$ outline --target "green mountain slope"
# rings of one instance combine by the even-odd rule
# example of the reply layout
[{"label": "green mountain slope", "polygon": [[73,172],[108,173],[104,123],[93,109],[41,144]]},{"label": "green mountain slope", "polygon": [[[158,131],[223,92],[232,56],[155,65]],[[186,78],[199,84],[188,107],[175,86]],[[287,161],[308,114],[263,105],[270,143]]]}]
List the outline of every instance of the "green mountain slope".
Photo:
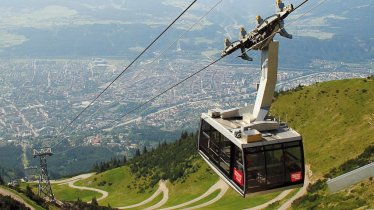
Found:
[{"label": "green mountain slope", "polygon": [[[290,126],[302,134],[304,142],[305,157],[306,163],[310,164],[313,172],[313,181],[325,177],[334,177],[374,160],[372,147],[374,144],[374,77],[369,78],[334,81],[322,83],[279,94],[271,110],[272,114],[287,120]],[[195,135],[184,133],[180,140],[170,144],[160,144],[160,148],[148,151],[128,162],[125,166],[97,174],[85,180],[78,181],[76,185],[98,188],[109,192],[109,196],[98,202],[103,205],[120,206],[135,204],[148,198],[156,191],[158,179],[168,179],[169,199],[162,207],[168,207],[180,204],[198,197],[206,191],[219,179],[201,159],[197,154]],[[324,180],[314,183],[308,190],[308,194],[295,202],[293,209],[360,207],[372,207],[374,203],[370,203],[370,197],[374,195],[373,188],[374,184],[373,180],[367,180],[338,193],[329,193]],[[280,192],[256,196],[250,196],[244,199],[230,188],[221,199],[202,209],[240,209],[247,208],[262,204],[278,195]],[[213,198],[218,192],[204,199],[206,201]],[[152,204],[162,199],[159,195]],[[201,201],[189,206],[203,203]],[[149,204],[142,207],[151,206]]]},{"label": "green mountain slope", "polygon": [[[372,199],[374,196],[374,179],[372,177],[345,189],[335,193],[330,192],[327,187],[326,179],[320,179],[308,187],[308,193],[294,202],[292,206],[293,209],[348,209],[355,209],[359,208],[364,209],[372,209],[374,206],[374,200]],[[328,177],[335,177],[353,170],[369,163],[374,162],[374,145],[371,145],[361,154],[357,158],[351,159],[338,167],[334,168],[325,176]]]},{"label": "green mountain slope", "polygon": [[308,193],[293,203],[292,209],[354,209],[358,208],[369,209],[374,207],[374,203],[373,199],[374,193],[374,182],[372,178],[361,182],[336,193],[332,193],[328,190],[326,182],[328,180],[321,177],[332,178],[360,167],[374,161],[374,76],[364,79],[354,79],[328,82],[300,88],[298,90],[281,94],[276,101],[271,111],[274,115],[279,116],[283,119],[287,116],[290,126],[298,130],[303,136],[306,162],[310,164],[314,175],[312,179],[317,181],[308,188]]},{"label": "green mountain slope", "polygon": [[373,77],[365,79],[357,79],[334,81],[324,83],[320,83],[310,86],[302,88],[296,91],[284,93],[279,96],[273,105],[271,113],[276,116],[280,116],[282,120],[288,119],[288,124],[302,134],[304,143],[305,157],[306,162],[311,164],[311,168],[314,174],[321,177],[332,169],[340,165],[344,162],[357,156],[363,152],[365,148],[374,143],[374,80]]},{"label": "green mountain slope", "polygon": [[[108,192],[109,196],[99,201],[99,204],[105,206],[109,204],[113,207],[119,207],[133,205],[145,200],[151,196],[156,190],[158,186],[157,183],[159,179],[168,179],[166,185],[169,191],[167,202],[162,205],[163,208],[179,205],[196,198],[203,194],[219,180],[218,177],[202,159],[197,155],[196,140],[196,135],[192,134],[182,133],[181,138],[172,144],[161,143],[158,148],[154,149],[132,159],[124,166],[100,173],[83,180],[77,181],[75,185],[100,189]],[[249,197],[244,199],[234,191],[229,189],[222,199],[219,200],[213,208],[224,209],[238,209],[251,207],[268,201],[276,196],[280,192],[265,195]],[[77,200],[72,197],[78,191],[74,189],[67,189],[67,185],[54,185],[55,194],[58,199],[65,200]],[[78,196],[88,201],[93,192],[85,191],[80,191]],[[194,206],[210,200],[214,198],[218,195],[218,190],[204,200],[188,205]],[[156,203],[161,200],[161,196],[157,196],[150,204],[149,203],[136,208],[142,209]]]},{"label": "green mountain slope", "polygon": [[137,186],[141,183],[144,184],[144,180],[139,180],[129,172],[128,166],[124,166],[122,167],[113,169],[93,176],[87,179],[83,180],[77,182],[76,185],[80,186],[84,186],[91,187],[103,190],[108,192],[110,196],[98,202],[100,203],[98,204],[105,205],[109,204],[114,207],[130,205],[135,204],[142,201],[146,199],[152,195],[156,189],[155,186],[146,188],[148,189],[140,194],[139,190],[140,186]]}]

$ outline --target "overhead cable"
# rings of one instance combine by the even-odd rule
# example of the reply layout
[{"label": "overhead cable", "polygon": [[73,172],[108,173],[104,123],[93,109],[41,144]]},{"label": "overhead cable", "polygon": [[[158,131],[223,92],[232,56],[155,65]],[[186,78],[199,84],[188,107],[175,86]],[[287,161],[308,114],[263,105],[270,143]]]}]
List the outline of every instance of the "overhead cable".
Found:
[{"label": "overhead cable", "polygon": [[[198,21],[197,21],[186,30],[174,41],[167,47],[156,57],[150,62],[145,64],[145,65],[149,65],[153,63],[157,60],[163,55],[167,52],[167,50],[171,48],[174,44],[180,40],[190,31],[195,27],[207,16],[221,3],[222,3],[223,0],[220,0],[207,11],[204,15],[200,17]],[[101,107],[99,107],[91,114],[85,122],[89,119],[90,119],[95,115],[101,110]]]},{"label": "overhead cable", "polygon": [[155,62],[157,60],[163,55],[165,54],[167,50],[171,48],[174,44],[183,38],[185,34],[186,34],[190,31],[197,25],[207,16],[221,3],[222,3],[223,0],[219,0],[215,5],[202,16],[199,19],[199,20],[192,25],[186,30],[173,42],[166,48],[154,59],[149,63],[146,64],[151,64]]},{"label": "overhead cable", "polygon": [[[220,57],[197,71],[171,86],[155,96],[142,103],[124,114],[119,118],[113,121],[118,121],[132,113],[136,111],[153,101],[160,97],[169,91],[173,89],[191,78],[201,72],[218,62],[224,58],[225,57]],[[287,25],[291,25],[296,22],[296,21],[327,1],[328,0],[322,0],[315,6],[306,12],[299,16]],[[269,36],[257,44],[260,44],[265,41],[267,40],[275,34],[279,32],[278,30],[277,32],[275,32],[270,36]],[[253,49],[256,46],[251,46],[253,47],[249,48],[240,54],[242,55]],[[235,56],[231,61],[237,58]],[[304,1],[301,5],[305,3],[307,1]],[[299,9],[299,6],[295,7]]]},{"label": "overhead cable", "polygon": [[[224,58],[225,57],[220,57],[199,70],[190,75],[182,80],[171,86],[155,96],[144,102],[133,109],[127,112],[115,121],[117,121],[134,112],[141,108],[147,104],[153,101],[161,96],[167,92],[173,89],[191,78],[197,74],[211,66]],[[290,25],[300,18],[308,13],[328,0],[323,0],[323,1],[318,4],[318,5],[314,7],[310,10],[303,14],[297,17],[292,23],[288,24],[289,25]],[[258,45],[267,40],[275,34],[279,32],[278,30],[277,32],[275,32],[271,35],[257,44]],[[256,46],[251,46],[253,47],[249,48],[240,54],[242,55],[251,50]],[[305,1],[301,4],[303,4],[307,1]],[[236,57],[232,59],[232,60],[236,58]]]},{"label": "overhead cable", "polygon": [[[108,88],[126,72],[142,55],[170,28],[180,17],[184,14],[195,4],[197,0],[194,0],[187,8],[180,13],[178,17],[173,20],[154,40],[131,62],[123,71],[98,94],[86,107],[67,124],[63,127],[63,129],[57,134],[57,138],[59,136],[70,126],[97,100]],[[52,148],[59,144],[58,142],[57,144],[52,147]]]}]

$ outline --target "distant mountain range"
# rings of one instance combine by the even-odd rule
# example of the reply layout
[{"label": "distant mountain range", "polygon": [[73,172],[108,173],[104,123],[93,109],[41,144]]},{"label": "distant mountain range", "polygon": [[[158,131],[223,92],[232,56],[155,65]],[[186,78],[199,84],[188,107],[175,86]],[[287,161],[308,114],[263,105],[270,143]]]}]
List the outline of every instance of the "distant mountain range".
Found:
[{"label": "distant mountain range", "polygon": [[[145,0],[140,2],[120,0],[115,0],[103,2],[97,0],[88,2],[81,0],[70,2],[64,2],[53,0],[45,2],[23,0],[15,2],[7,1],[0,3],[0,56],[5,58],[26,57],[66,57],[70,58],[85,57],[116,56],[132,58],[158,35],[190,2],[186,1],[164,0],[160,2]],[[286,21],[286,29],[294,35],[294,40],[286,40],[280,37],[275,38],[282,40],[281,49],[281,58],[286,65],[301,66],[306,66],[313,60],[317,59],[350,62],[366,62],[373,59],[374,49],[374,12],[374,4],[369,0],[354,1],[350,0],[325,1],[320,6],[313,9],[320,2],[310,1],[289,17]],[[202,56],[203,52],[213,52],[213,57],[219,57],[219,53],[223,46],[223,37],[230,37],[235,40],[238,36],[240,24],[245,26],[248,32],[255,24],[255,15],[260,14],[265,17],[274,13],[274,4],[273,0],[261,1],[232,1],[224,1],[207,16],[202,25],[196,27],[182,38],[179,44],[182,50],[177,55],[193,59],[206,59]],[[214,5],[216,1],[211,0],[196,3],[150,51],[146,56],[153,57],[155,52],[160,52],[176,39]],[[165,56],[171,57],[175,55],[176,45]],[[296,5],[301,2],[291,1],[284,1]],[[299,17],[310,10],[313,10],[301,17]]]}]

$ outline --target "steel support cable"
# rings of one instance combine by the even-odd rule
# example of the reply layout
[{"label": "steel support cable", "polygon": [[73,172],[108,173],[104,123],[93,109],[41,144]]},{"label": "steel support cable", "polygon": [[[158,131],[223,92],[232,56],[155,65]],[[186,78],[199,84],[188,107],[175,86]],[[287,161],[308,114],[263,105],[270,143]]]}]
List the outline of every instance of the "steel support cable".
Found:
[{"label": "steel support cable", "polygon": [[161,56],[165,54],[168,49],[169,49],[177,42],[182,38],[197,25],[207,16],[221,3],[222,3],[223,0],[219,0],[215,5],[202,16],[199,19],[199,20],[192,25],[186,30],[173,42],[166,48],[164,49],[160,55],[159,55],[149,63],[148,63],[145,65],[149,65],[153,63],[161,57]]},{"label": "steel support cable", "polygon": [[[221,57],[219,58],[205,66],[187,77],[173,85],[163,91],[150,99],[137,106],[133,109],[127,112],[115,121],[117,121],[134,112],[141,108],[147,104],[153,101],[161,96],[167,92],[173,89],[191,78],[209,67],[213,65],[224,58],[225,57]],[[267,38],[260,42],[259,43],[259,44],[267,40],[269,38]],[[241,54],[243,54],[246,52],[254,48],[252,47],[246,51]],[[235,59],[236,59],[236,57],[231,60],[231,61]]]},{"label": "steel support cable", "polygon": [[[178,17],[173,20],[154,40],[131,62],[122,72],[99,93],[82,111],[67,124],[60,131],[55,138],[59,137],[65,130],[69,127],[96,101],[108,88],[126,72],[142,55],[165,33],[166,33],[173,24],[183,15],[195,4],[197,0],[194,0],[187,8],[180,13]],[[59,141],[58,143],[50,147],[53,148],[59,144]]]},{"label": "steel support cable", "polygon": [[213,65],[224,58],[225,57],[220,57],[220,58],[215,60],[199,70],[190,75],[182,80],[171,86],[155,96],[139,105],[133,109],[126,113],[116,120],[114,121],[117,121],[141,108],[142,107],[158,98],[170,90],[171,90],[188,80],[197,74],[204,70]]},{"label": "steel support cable", "polygon": [[[161,96],[167,92],[173,89],[183,83],[197,74],[211,66],[224,58],[225,57],[219,57],[221,58],[215,60],[204,67],[185,78],[179,82],[178,82],[155,96],[139,105],[133,109],[127,112],[115,121],[117,121],[134,112],[141,108],[147,104],[153,101]],[[327,1],[328,0],[323,0],[323,1],[318,4],[318,5],[314,7],[310,10],[303,14],[297,17],[294,21],[287,25],[290,25],[300,18],[308,13],[314,9],[319,6],[323,3]],[[279,30],[275,32],[270,36],[269,36],[257,44],[257,45],[262,43],[266,41],[271,37],[277,33],[279,32]],[[242,55],[247,52],[253,49],[256,46],[251,46],[253,47],[249,48],[240,55]],[[304,1],[301,5],[305,3],[307,1]],[[234,60],[236,57],[231,60],[230,61]],[[295,7],[298,8],[299,8],[299,6]]]},{"label": "steel support cable", "polygon": [[[320,6],[328,0],[321,0],[320,2],[309,10],[299,16],[295,19],[291,21],[288,25],[290,25],[297,21],[299,19],[307,14],[313,10]],[[294,10],[298,9],[301,5],[305,4],[308,0],[305,1],[295,8]]]},{"label": "steel support cable", "polygon": [[303,2],[298,5],[298,6],[293,9],[296,10],[310,0],[304,0]]},{"label": "steel support cable", "polygon": [[[200,17],[198,21],[197,21],[186,30],[174,41],[167,47],[155,58],[150,62],[145,64],[146,65],[150,65],[153,63],[166,53],[168,49],[169,49],[177,42],[182,38],[190,31],[195,27],[207,16],[221,3],[222,3],[223,0],[220,0],[207,11],[204,15]],[[103,107],[99,107],[96,111],[89,116],[87,120],[83,121],[86,122],[99,112],[102,108]],[[114,120],[113,120],[114,122],[116,121]]]},{"label": "steel support cable", "polygon": [[[170,90],[178,86],[186,81],[197,74],[211,66],[219,61],[225,57],[220,57],[220,58],[210,63],[204,67],[190,75],[182,80],[178,82],[172,86],[148,100],[137,106],[133,109],[127,112],[123,115],[115,120],[113,121],[115,122],[120,120],[126,116],[132,113],[158,98]],[[73,149],[76,147],[63,151],[65,152]],[[59,152],[61,153],[56,153],[59,154],[64,152]]]},{"label": "steel support cable", "polygon": [[[167,92],[173,89],[191,78],[209,67],[213,65],[224,58],[225,57],[220,57],[199,70],[190,75],[182,80],[171,86],[155,96],[139,105],[133,109],[127,112],[119,118],[117,118],[114,122],[118,121],[143,107],[149,103],[155,100]],[[319,4],[311,8],[311,9],[304,13],[299,16],[287,25],[291,25],[295,23],[296,21],[327,1],[328,0],[322,0]],[[278,30],[257,44],[261,44],[280,31],[281,30]],[[253,49],[256,46],[251,46],[253,47],[249,48],[240,54],[241,55],[242,55]],[[229,61],[232,61],[238,57],[238,56],[234,57]],[[305,1],[301,4],[303,4],[307,1]],[[295,8],[299,8],[299,5],[298,7]],[[72,149],[67,150],[68,151]]]}]

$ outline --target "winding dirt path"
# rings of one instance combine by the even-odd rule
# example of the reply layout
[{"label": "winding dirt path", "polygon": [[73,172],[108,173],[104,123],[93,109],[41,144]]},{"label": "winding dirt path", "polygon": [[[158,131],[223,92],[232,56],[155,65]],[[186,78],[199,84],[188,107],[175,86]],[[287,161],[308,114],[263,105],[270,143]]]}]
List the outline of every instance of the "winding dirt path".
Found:
[{"label": "winding dirt path", "polygon": [[166,203],[169,198],[168,192],[170,191],[168,189],[165,182],[162,182],[160,181],[159,189],[163,192],[163,197],[161,201],[154,205],[145,209],[146,210],[150,210],[159,209],[159,207],[160,207]]},{"label": "winding dirt path", "polygon": [[276,197],[269,201],[263,204],[247,209],[245,210],[257,210],[264,209],[268,206],[273,203],[281,200],[285,198],[292,190],[290,189],[291,190],[286,190],[281,193]]},{"label": "winding dirt path", "polygon": [[[129,209],[141,206],[146,204],[150,202],[156,198],[160,193],[163,193],[163,197],[161,201],[153,206],[152,206],[146,209],[154,209],[158,208],[164,204],[168,199],[168,189],[165,181],[160,181],[159,183],[159,187],[153,195],[147,199],[139,203],[133,205],[127,206],[117,207],[115,208],[122,209]],[[152,208],[153,207],[155,208]]]},{"label": "winding dirt path", "polygon": [[103,195],[101,197],[96,200],[99,201],[107,197],[108,197],[109,193],[103,190],[102,190],[95,188],[86,187],[78,186],[77,186],[73,184],[77,181],[79,181],[79,179],[77,180],[73,180],[67,183],[70,188],[73,188],[83,190],[94,191],[99,193]]},{"label": "winding dirt path", "polygon": [[23,204],[27,207],[31,209],[31,210],[35,210],[35,208],[30,205],[22,198],[16,194],[4,188],[0,187],[0,194],[1,194],[5,196],[9,196],[13,199]]},{"label": "winding dirt path", "polygon": [[[220,193],[214,198],[204,203],[184,209],[187,210],[198,209],[210,205],[219,200],[224,196],[229,187],[224,181],[220,179],[219,181],[212,186],[202,195],[197,198],[178,205],[166,208],[162,208],[161,210],[168,210],[181,209],[186,206],[190,205],[199,201],[205,198],[217,190],[220,190]],[[158,209],[162,206],[168,201],[169,197],[169,191],[164,180],[159,182],[159,187],[153,195],[147,199],[139,203],[129,206],[115,207],[121,209],[129,209],[142,206],[150,202],[156,198],[160,193],[163,193],[163,197],[161,201],[154,205],[145,209],[146,210],[151,210]],[[68,184],[69,187],[77,189],[84,190],[94,191],[103,195],[97,199],[98,201],[103,199],[107,197],[109,193],[103,190],[87,187],[77,186],[73,184],[80,180],[88,178],[95,173],[91,173],[89,174],[84,174],[64,180],[52,181],[50,183],[61,184]],[[310,166],[306,166],[306,175],[304,185],[298,192],[279,208],[281,210],[285,210],[291,207],[291,205],[294,201],[302,196],[307,192],[307,188],[310,182],[310,177],[312,173],[310,169]],[[292,190],[286,190],[281,193],[273,199],[265,203],[252,208],[246,210],[256,210],[263,209],[273,203],[281,200],[285,198]],[[23,201],[23,199],[16,195],[13,195],[21,200],[18,200],[23,203],[33,210],[33,208]],[[1,190],[4,188],[0,188],[0,194],[3,194]]]},{"label": "winding dirt path", "polygon": [[[291,207],[292,202],[296,200],[298,198],[305,194],[310,182],[310,177],[312,173],[309,166],[306,166],[306,174],[303,187],[299,189],[300,190],[277,210],[285,210]],[[265,203],[255,207],[247,209],[245,210],[257,210],[264,209],[268,206],[273,203],[281,200],[285,198],[292,190],[292,189],[284,191],[283,192],[273,199]]]},{"label": "winding dirt path", "polygon": [[310,178],[312,175],[312,171],[310,170],[310,166],[307,166],[306,169],[307,169],[306,172],[307,172],[306,175],[304,182],[304,186],[292,197],[285,203],[279,208],[277,209],[280,210],[284,210],[289,209],[294,201],[307,193],[307,189],[310,183]]},{"label": "winding dirt path", "polygon": [[168,210],[179,209],[188,205],[190,205],[203,199],[211,194],[217,190],[220,190],[220,193],[213,199],[205,203],[201,204],[200,205],[188,208],[186,209],[191,209],[200,208],[211,204],[221,199],[226,192],[228,188],[228,186],[224,181],[220,179],[219,181],[212,186],[202,195],[197,198],[194,199],[184,203],[174,206],[166,208],[160,209],[163,210]]},{"label": "winding dirt path", "polygon": [[191,207],[189,208],[185,208],[185,210],[187,210],[198,209],[212,204],[221,199],[224,195],[228,189],[229,187],[223,180],[219,180],[216,184],[217,184],[218,189],[221,189],[220,193],[214,198],[210,200],[209,201],[196,206]]},{"label": "winding dirt path", "polygon": [[[103,190],[102,190],[95,188],[79,186],[74,185],[74,183],[80,180],[89,178],[90,177],[96,173],[87,173],[89,174],[84,174],[73,177],[68,179],[60,180],[52,180],[51,183],[57,184],[61,185],[68,184],[69,187],[72,188],[83,190],[94,191],[100,193],[102,196],[96,200],[99,201],[108,197],[109,193]],[[160,193],[163,193],[163,197],[162,200],[153,206],[152,206],[146,209],[148,210],[157,209],[166,203],[169,197],[168,198],[168,193],[169,191],[164,180],[159,182],[159,187],[155,193],[152,196],[145,200],[139,203],[133,205],[127,206],[117,207],[115,208],[122,209],[129,209],[141,206],[146,204],[150,202],[156,198]]]},{"label": "winding dirt path", "polygon": [[68,179],[60,180],[51,180],[50,182],[54,184],[64,185],[65,184],[69,184],[67,185],[71,188],[82,190],[94,191],[99,193],[102,195],[101,197],[97,199],[97,201],[101,200],[107,197],[108,197],[109,193],[103,190],[102,190],[95,188],[78,186],[74,185],[74,183],[80,180],[86,179],[94,175],[96,173],[89,173],[87,174],[82,174]]},{"label": "winding dirt path", "polygon": [[67,179],[59,180],[51,180],[50,183],[53,184],[66,184],[72,181],[76,181],[89,178],[90,177],[94,175],[96,173],[86,173],[88,174],[83,174],[73,177]]}]

